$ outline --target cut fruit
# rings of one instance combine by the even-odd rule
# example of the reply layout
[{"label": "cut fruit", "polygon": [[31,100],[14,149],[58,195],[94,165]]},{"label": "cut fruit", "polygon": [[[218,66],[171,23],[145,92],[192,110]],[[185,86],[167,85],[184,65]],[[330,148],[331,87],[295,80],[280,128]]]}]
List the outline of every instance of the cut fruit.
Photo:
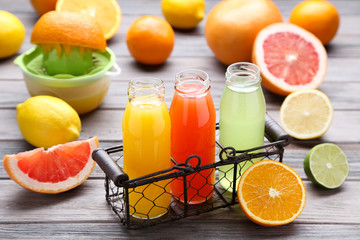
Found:
[{"label": "cut fruit", "polygon": [[303,183],[299,175],[290,167],[282,163],[271,160],[262,160],[249,167],[241,177],[239,182],[237,194],[239,203],[243,211],[248,218],[259,225],[268,226],[275,226],[287,224],[295,220],[301,213],[304,208],[306,199],[306,191]]},{"label": "cut fruit", "polygon": [[105,39],[107,40],[114,36],[120,26],[122,17],[121,8],[116,0],[89,0],[85,1],[71,0],[58,0],[56,6],[56,11],[68,11],[75,12],[88,15],[92,17],[97,21],[101,28],[104,34]]},{"label": "cut fruit", "polygon": [[60,145],[54,146],[45,151],[43,148],[39,148],[29,151],[19,153],[15,155],[6,155],[3,161],[4,167],[11,179],[13,180],[21,186],[29,190],[40,193],[54,194],[66,191],[76,187],[85,181],[91,173],[97,163],[91,157],[92,151],[99,146],[97,137],[90,138],[92,139],[81,141],[75,141]]},{"label": "cut fruit", "polygon": [[306,89],[297,91],[287,96],[282,104],[280,111],[280,122],[285,131],[291,136],[298,139],[312,139],[320,137],[326,133],[332,123],[333,117],[333,107],[328,97],[323,93],[314,89]]},{"label": "cut fruit", "polygon": [[322,187],[329,189],[334,189],[340,187],[345,181],[348,175],[349,171],[349,167],[346,155],[340,147],[335,144],[329,143],[322,143],[324,144],[319,144],[312,148],[307,154],[304,161],[304,169],[306,174],[311,181],[316,184]]},{"label": "cut fruit", "polygon": [[316,89],[322,82],[326,74],[327,68],[327,54],[322,42],[311,33],[293,24],[287,23],[277,23],[269,25],[259,32],[254,43],[252,61],[260,67],[262,79],[262,85],[270,91],[285,96],[295,91],[302,89]]}]

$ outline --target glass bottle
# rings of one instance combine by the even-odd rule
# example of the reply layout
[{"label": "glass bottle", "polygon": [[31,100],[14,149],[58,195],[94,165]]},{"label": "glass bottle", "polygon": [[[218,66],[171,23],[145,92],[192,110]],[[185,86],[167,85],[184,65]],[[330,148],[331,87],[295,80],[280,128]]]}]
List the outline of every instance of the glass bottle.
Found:
[{"label": "glass bottle", "polygon": [[[219,142],[225,147],[232,147],[238,150],[244,150],[264,145],[265,118],[266,106],[261,86],[260,68],[254,64],[243,62],[231,64],[227,69],[226,74],[226,86],[221,97],[220,105],[219,132]],[[219,178],[222,187],[228,191],[232,192],[234,180],[234,172],[233,165],[227,165],[219,167]],[[246,170],[252,163],[249,160],[238,164],[236,178],[236,187],[240,178],[240,174]],[[261,159],[252,159],[253,163]]]},{"label": "glass bottle", "polygon": [[[210,92],[210,80],[207,73],[203,71],[195,69],[189,69],[181,72],[176,75],[175,91],[170,109],[171,123],[172,127],[171,132],[171,154],[175,161],[179,163],[184,163],[190,155],[197,154],[201,159],[201,166],[214,163],[215,159],[215,135],[216,113],[213,101]],[[182,202],[186,201],[191,204],[195,204],[203,202],[207,200],[213,195],[215,179],[214,169],[208,169],[197,173],[187,176],[186,199],[185,198],[184,184],[181,178],[175,179],[171,185],[172,194]],[[192,166],[196,166],[198,161],[196,159],[188,161]]]},{"label": "glass bottle", "polygon": [[[123,121],[123,150],[124,170],[128,175],[130,180],[139,177],[162,170],[167,169],[171,166],[170,153],[171,149],[170,145],[171,137],[171,125],[169,113],[164,98],[165,93],[163,80],[154,78],[138,78],[130,81],[128,91],[128,100],[124,114]],[[168,212],[171,199],[169,179],[159,182],[137,187],[133,190],[129,189],[129,207],[131,215],[138,218],[147,218],[149,219],[159,217]]]}]

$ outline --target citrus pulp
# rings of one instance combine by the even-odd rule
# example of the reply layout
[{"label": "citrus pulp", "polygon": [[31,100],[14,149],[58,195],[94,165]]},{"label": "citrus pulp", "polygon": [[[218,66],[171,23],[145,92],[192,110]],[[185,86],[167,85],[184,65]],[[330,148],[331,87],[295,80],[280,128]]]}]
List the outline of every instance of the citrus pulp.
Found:
[{"label": "citrus pulp", "polygon": [[323,143],[317,145],[310,150],[307,154],[304,161],[304,169],[306,174],[310,180],[319,186],[324,187],[322,188],[332,189],[340,187],[345,181],[349,173],[349,167],[346,155],[340,147],[335,144],[331,143]]},{"label": "citrus pulp", "polygon": [[293,24],[285,23],[276,23],[268,26],[260,31],[255,40],[253,50],[253,62],[260,67],[262,79],[262,85],[270,91],[280,95],[286,96],[292,92],[302,89],[315,89],[321,84],[326,74],[327,68],[327,53],[322,43],[314,35],[300,27]]},{"label": "citrus pulp", "polygon": [[271,160],[262,160],[250,166],[241,177],[238,186],[237,194],[239,203],[243,211],[248,218],[259,225],[272,226],[284,225],[293,221],[299,216],[304,208],[306,199],[306,193],[304,185],[299,175],[290,167],[282,163]]},{"label": "citrus pulp", "polygon": [[96,164],[96,163],[91,156],[92,151],[99,146],[97,136],[90,139],[82,141],[75,141],[61,145],[57,145],[52,147],[46,151],[42,148],[38,148],[33,150],[19,153],[15,155],[6,155],[3,161],[4,168],[12,180],[13,180],[21,186],[29,190],[40,193],[46,193],[53,194],[63,192],[74,188],[84,182],[92,172]]},{"label": "citrus pulp", "polygon": [[89,0],[85,1],[71,0],[58,0],[56,6],[56,11],[68,11],[75,12],[88,15],[92,17],[97,21],[101,28],[103,32],[105,39],[107,40],[111,38],[115,35],[121,24],[122,16],[121,8],[116,0]]},{"label": "citrus pulp", "polygon": [[323,93],[314,89],[306,89],[297,91],[287,96],[281,106],[280,111],[280,122],[284,130],[291,136],[298,139],[313,139],[324,135],[328,130],[332,122],[334,113],[332,105],[329,98]]}]

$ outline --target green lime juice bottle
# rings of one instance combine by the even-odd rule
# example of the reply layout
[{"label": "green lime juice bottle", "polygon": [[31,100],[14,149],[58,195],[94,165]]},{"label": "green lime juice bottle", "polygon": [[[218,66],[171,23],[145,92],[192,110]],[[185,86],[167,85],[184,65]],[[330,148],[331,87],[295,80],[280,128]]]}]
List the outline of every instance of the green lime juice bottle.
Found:
[{"label": "green lime juice bottle", "polygon": [[[226,86],[223,92],[220,103],[219,136],[219,141],[223,147],[232,147],[238,150],[244,150],[264,145],[265,118],[266,106],[261,86],[260,68],[252,63],[240,62],[231,65],[227,68],[226,75]],[[234,174],[234,165],[219,166],[219,177],[221,186],[229,192],[233,192]],[[238,164],[236,175],[236,187],[240,178],[240,174],[244,172],[251,164],[262,159],[253,159],[250,161],[245,161]]]}]

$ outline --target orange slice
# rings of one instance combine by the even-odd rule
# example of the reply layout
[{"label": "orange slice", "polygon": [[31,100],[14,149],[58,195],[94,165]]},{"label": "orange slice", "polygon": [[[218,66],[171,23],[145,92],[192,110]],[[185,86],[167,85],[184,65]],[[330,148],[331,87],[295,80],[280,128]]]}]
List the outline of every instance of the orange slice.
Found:
[{"label": "orange slice", "polygon": [[4,167],[11,179],[13,180],[21,186],[29,190],[40,193],[54,194],[66,191],[76,187],[85,181],[91,173],[96,164],[96,163],[91,156],[92,151],[99,146],[97,137],[90,138],[92,139],[81,141],[76,141],[54,146],[45,151],[43,148],[37,148],[33,150],[19,153],[15,155],[6,155],[3,161]]},{"label": "orange slice", "polygon": [[75,12],[88,15],[92,17],[97,21],[101,28],[104,34],[105,39],[107,40],[114,36],[120,26],[121,22],[122,15],[120,7],[116,0],[88,0],[84,1],[74,0],[58,0],[56,6],[56,11],[68,11]]},{"label": "orange slice", "polygon": [[254,164],[247,169],[240,179],[237,192],[239,203],[243,211],[248,218],[259,225],[268,226],[274,226],[283,225],[291,222],[297,218],[301,213],[305,205],[306,197],[306,193],[304,185],[298,174],[290,167],[282,163],[271,160],[264,160]]}]

